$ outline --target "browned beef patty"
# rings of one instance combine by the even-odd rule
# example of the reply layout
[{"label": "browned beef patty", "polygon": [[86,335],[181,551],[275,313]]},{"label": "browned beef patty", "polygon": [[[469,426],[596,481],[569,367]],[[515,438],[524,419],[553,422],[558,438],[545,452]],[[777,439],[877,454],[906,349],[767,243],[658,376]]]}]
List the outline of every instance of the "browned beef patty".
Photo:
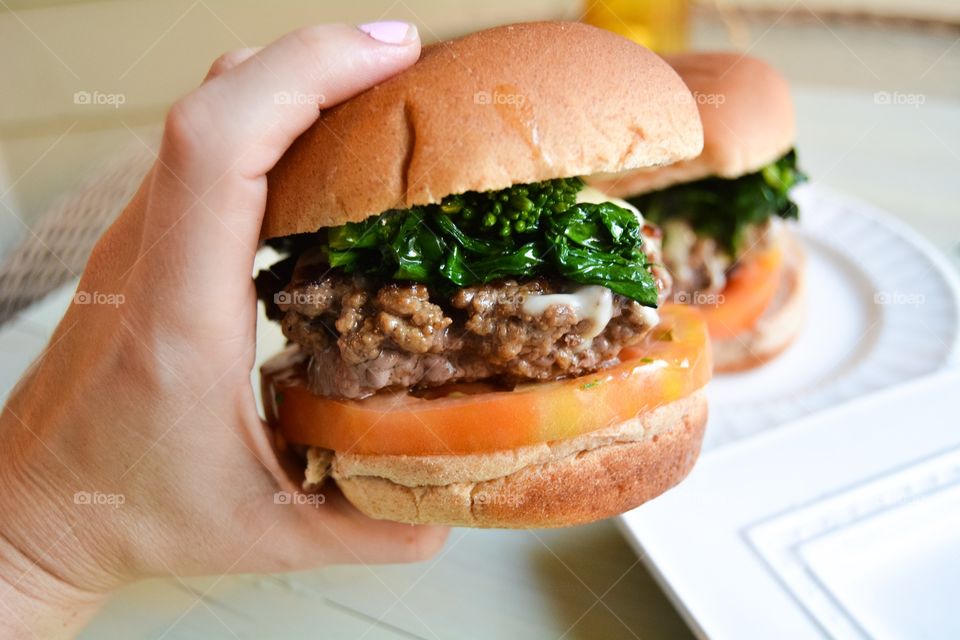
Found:
[{"label": "browned beef patty", "polygon": [[[633,300],[613,294],[611,320],[598,332],[589,318],[580,317],[572,305],[554,304],[534,315],[524,312],[524,301],[535,295],[546,295],[571,290],[566,284],[538,277],[525,281],[509,279],[457,290],[453,295],[443,296],[418,283],[378,283],[330,269],[308,252],[299,259],[291,281],[277,299],[284,334],[310,354],[309,381],[314,394],[358,399],[389,387],[429,387],[455,381],[473,381],[493,378],[510,383],[583,375],[614,362],[621,348],[638,341],[652,326],[652,315]],[[668,275],[658,273],[663,296],[669,286]]]},{"label": "browned beef patty", "polygon": [[774,221],[770,220],[762,224],[748,226],[745,230],[741,252],[734,257],[712,237],[697,234],[689,223],[679,218],[666,222],[663,226],[664,238],[663,261],[672,278],[673,292],[679,302],[697,301],[703,294],[720,294],[726,286],[728,277],[737,267],[768,249],[775,240],[775,230]]}]

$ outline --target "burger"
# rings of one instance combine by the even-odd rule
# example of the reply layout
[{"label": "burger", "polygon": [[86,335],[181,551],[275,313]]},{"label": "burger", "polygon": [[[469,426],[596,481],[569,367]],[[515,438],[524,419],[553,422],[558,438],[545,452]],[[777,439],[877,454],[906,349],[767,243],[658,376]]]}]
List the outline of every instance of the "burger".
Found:
[{"label": "burger", "polygon": [[753,57],[732,53],[689,53],[665,58],[682,77],[696,98],[704,130],[704,148],[698,157],[668,166],[595,177],[593,185],[609,193],[625,197],[662,228],[664,264],[673,277],[672,301],[698,305],[704,314],[712,341],[716,370],[733,371],[752,368],[780,354],[802,329],[804,310],[803,252],[787,221],[797,219],[798,207],[790,198],[790,188],[806,179],[798,167],[794,148],[795,120],[789,87],[784,77],[769,65]]},{"label": "burger", "polygon": [[281,451],[295,457],[309,491],[332,481],[353,505],[375,519],[481,527],[565,526],[618,514],[660,494],[686,476],[698,454],[707,413],[703,390],[712,372],[705,326],[695,309],[661,307],[670,292],[670,278],[661,265],[659,232],[627,203],[587,189],[579,176],[673,163],[699,154],[703,136],[696,108],[685,84],[663,60],[626,39],[583,24],[541,23],[499,27],[425,48],[417,65],[328,111],[299,138],[268,176],[268,202],[262,234],[284,258],[257,276],[258,294],[290,343],[261,369],[265,412]]}]

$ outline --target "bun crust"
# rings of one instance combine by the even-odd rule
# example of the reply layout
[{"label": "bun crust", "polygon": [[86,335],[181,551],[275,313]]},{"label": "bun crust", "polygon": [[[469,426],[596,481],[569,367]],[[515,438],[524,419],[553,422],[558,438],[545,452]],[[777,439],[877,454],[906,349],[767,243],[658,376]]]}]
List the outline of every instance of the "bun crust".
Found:
[{"label": "bun crust", "polygon": [[607,31],[579,23],[547,22],[502,26],[424,48],[418,64],[343,104],[322,112],[317,122],[299,138],[269,174],[268,196],[262,238],[278,237],[361,220],[389,209],[438,202],[443,196],[473,190],[501,189],[518,183],[667,164],[698,155],[703,144],[698,112],[688,89],[670,67],[649,50]]},{"label": "bun crust", "polygon": [[665,57],[666,61],[678,72],[692,92],[697,103],[704,131],[703,152],[695,158],[657,169],[629,171],[623,174],[596,176],[590,183],[613,196],[628,197],[711,176],[735,178],[758,170],[782,156],[795,144],[795,115],[789,84],[777,70],[759,59],[737,53],[689,53]]},{"label": "bun crust", "polygon": [[578,437],[501,452],[460,456],[371,456],[332,454],[332,459],[310,450],[311,464],[307,471],[308,486],[322,480],[327,469],[345,496],[361,511],[370,517],[410,523],[478,527],[516,528],[570,526],[616,515],[637,506],[671,488],[688,474],[699,453],[707,416],[705,391],[701,389],[689,396],[650,411],[625,423]]},{"label": "bun crust", "polygon": [[805,255],[798,239],[785,228],[781,233],[785,262],[780,285],[773,301],[754,326],[748,331],[724,340],[711,339],[715,372],[735,372],[750,369],[765,363],[782,353],[794,340],[804,325],[806,306],[805,270]]}]

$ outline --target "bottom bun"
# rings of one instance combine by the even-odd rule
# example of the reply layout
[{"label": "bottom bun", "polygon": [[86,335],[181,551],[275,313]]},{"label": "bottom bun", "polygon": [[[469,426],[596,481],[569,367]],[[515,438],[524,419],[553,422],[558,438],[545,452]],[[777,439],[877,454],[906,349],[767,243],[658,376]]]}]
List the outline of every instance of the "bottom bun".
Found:
[{"label": "bottom bun", "polygon": [[784,266],[779,287],[772,302],[752,329],[729,338],[711,340],[715,373],[734,372],[750,369],[765,363],[782,353],[794,340],[802,329],[805,317],[806,303],[804,253],[799,241],[791,232],[785,230],[781,235],[784,254]]},{"label": "bottom bun", "polygon": [[314,488],[330,476],[350,502],[369,517],[415,524],[438,524],[454,526],[514,528],[570,526],[620,514],[655,497],[681,481],[691,469],[699,453],[707,416],[706,396],[703,388],[690,395],[645,413],[624,423],[572,438],[502,451],[462,455],[419,456],[342,454],[310,447],[305,488]]}]

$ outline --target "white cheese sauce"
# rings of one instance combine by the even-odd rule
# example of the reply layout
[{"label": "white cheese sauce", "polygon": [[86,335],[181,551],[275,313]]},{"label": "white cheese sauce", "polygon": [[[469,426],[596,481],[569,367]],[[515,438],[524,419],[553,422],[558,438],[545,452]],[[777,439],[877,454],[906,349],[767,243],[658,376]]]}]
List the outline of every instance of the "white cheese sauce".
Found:
[{"label": "white cheese sauce", "polygon": [[582,202],[600,204],[600,203],[609,202],[624,208],[634,213],[641,225],[644,225],[644,219],[640,211],[635,207],[625,200],[607,195],[593,187],[586,186],[578,192],[576,199],[578,203]]},{"label": "white cheese sauce", "polygon": [[589,326],[581,337],[586,341],[591,340],[602,332],[612,318],[613,310],[613,293],[605,287],[594,285],[581,287],[570,293],[534,295],[527,296],[522,305],[523,312],[532,316],[539,316],[552,306],[567,306],[573,309],[578,321],[589,320]]},{"label": "white cheese sauce", "polygon": [[[606,287],[595,285],[581,287],[570,293],[530,295],[524,300],[522,307],[523,312],[532,316],[539,316],[552,306],[567,306],[573,309],[578,321],[589,320],[589,325],[583,336],[584,346],[588,346],[593,338],[601,334],[611,320],[613,312],[613,293]],[[645,224],[641,212],[625,200],[609,196],[592,187],[584,187],[577,195],[577,202],[599,203],[610,202],[633,212],[641,225]],[[659,323],[659,316],[656,310],[648,307],[641,307],[641,312],[647,325],[652,327]]]},{"label": "white cheese sauce", "polygon": [[644,306],[640,306],[640,311],[646,325],[651,328],[659,324],[659,315],[657,309]]}]

